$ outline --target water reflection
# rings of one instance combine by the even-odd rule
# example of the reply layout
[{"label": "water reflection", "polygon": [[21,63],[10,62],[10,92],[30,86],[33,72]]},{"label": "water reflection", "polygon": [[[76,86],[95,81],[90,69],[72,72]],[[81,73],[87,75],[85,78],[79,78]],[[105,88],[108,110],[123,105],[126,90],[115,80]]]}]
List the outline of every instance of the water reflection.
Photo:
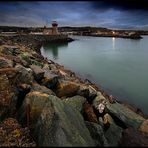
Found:
[{"label": "water reflection", "polygon": [[58,55],[59,49],[60,47],[60,51],[63,47],[63,49],[67,49],[65,48],[68,47],[68,43],[50,43],[43,45],[42,49],[42,53],[43,55],[48,56],[49,54],[47,53],[52,53],[52,55],[55,60],[58,59]]},{"label": "water reflection", "polygon": [[112,46],[114,50],[115,48],[115,37],[112,37]]}]

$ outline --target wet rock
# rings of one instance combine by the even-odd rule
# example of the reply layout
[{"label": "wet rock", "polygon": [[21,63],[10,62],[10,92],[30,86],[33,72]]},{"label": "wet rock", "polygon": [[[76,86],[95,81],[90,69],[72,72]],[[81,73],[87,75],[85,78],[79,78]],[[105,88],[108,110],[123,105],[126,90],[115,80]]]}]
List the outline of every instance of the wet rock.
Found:
[{"label": "wet rock", "polygon": [[139,130],[140,131],[144,133],[147,133],[148,135],[148,119],[144,121],[142,121],[144,122],[140,125]]},{"label": "wet rock", "polygon": [[82,112],[84,103],[86,102],[86,98],[85,98],[81,96],[76,95],[76,96],[69,98],[64,99],[63,101],[67,104],[72,106],[77,110],[80,112]]},{"label": "wet rock", "polygon": [[77,92],[79,88],[79,85],[77,83],[69,81],[63,80],[59,80],[59,84],[58,82],[56,89],[55,88],[55,92],[58,97],[62,97],[66,96],[67,97],[71,97],[77,95]]},{"label": "wet rock", "polygon": [[44,75],[45,72],[38,66],[36,65],[31,65],[30,68],[32,69],[35,80],[39,81],[43,79]]},{"label": "wet rock", "polygon": [[113,120],[111,116],[109,114],[105,114],[103,118],[103,121],[105,125],[106,128],[107,126],[107,130],[105,127],[105,136],[109,144],[109,146],[118,146],[118,144],[120,140],[120,139],[122,136],[122,128],[116,125]]},{"label": "wet rock", "polygon": [[21,128],[21,127],[18,123],[16,119],[12,118],[7,118],[9,119],[5,119],[1,124],[0,122],[0,147],[35,147],[36,145],[36,144],[33,140],[30,135],[30,132],[28,128]]},{"label": "wet rock", "polygon": [[85,121],[85,123],[89,131],[91,136],[94,141],[96,146],[109,146],[109,145],[106,138],[105,137],[104,132],[101,126],[100,125],[93,122],[91,122]]},{"label": "wet rock", "polygon": [[55,88],[56,84],[57,86],[59,76],[48,71],[46,71],[44,75],[44,77],[41,82],[41,84],[46,86],[47,88],[51,89]]},{"label": "wet rock", "polygon": [[135,128],[138,128],[139,126],[145,119],[139,115],[134,112],[123,105],[118,103],[114,103],[114,104],[107,103],[106,108],[107,112],[111,115],[118,118],[120,120],[128,127],[131,126]]},{"label": "wet rock", "polygon": [[[145,117],[145,116],[142,111],[142,110],[134,106],[133,106],[126,102],[123,102],[124,107],[125,106],[136,113],[142,116],[143,117]],[[146,118],[147,118],[148,117],[146,117]]]},{"label": "wet rock", "polygon": [[141,133],[137,130],[131,127],[130,127],[126,129],[125,129],[122,134],[122,137],[119,143],[119,146],[128,147],[147,147],[148,145],[148,134]]},{"label": "wet rock", "polygon": [[15,67],[16,69],[19,73],[17,78],[19,82],[17,83],[22,83],[31,84],[33,81],[33,73],[31,69],[30,68],[26,68],[21,65],[16,65]]},{"label": "wet rock", "polygon": [[55,94],[52,90],[47,88],[47,87],[40,85],[37,83],[33,83],[32,86],[31,91],[37,91],[48,94],[49,95],[55,95]]},{"label": "wet rock", "polygon": [[84,115],[84,119],[88,121],[98,123],[97,117],[93,109],[92,105],[87,102],[84,104],[84,109],[83,113]]}]

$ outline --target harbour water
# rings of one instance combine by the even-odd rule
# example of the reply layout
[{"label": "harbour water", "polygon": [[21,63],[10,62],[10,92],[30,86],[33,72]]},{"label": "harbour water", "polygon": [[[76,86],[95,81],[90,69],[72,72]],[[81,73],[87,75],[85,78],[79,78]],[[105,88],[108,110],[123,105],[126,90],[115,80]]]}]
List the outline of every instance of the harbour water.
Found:
[{"label": "harbour water", "polygon": [[108,94],[111,94],[117,98],[118,100],[125,101],[141,109],[146,114],[148,114],[148,36],[143,36],[143,39],[138,40],[118,38],[106,37],[97,37],[75,36],[71,36],[76,40],[70,43],[62,44],[47,44],[42,47],[41,50],[42,55],[58,63],[63,65],[67,68],[70,69],[82,77],[88,79],[102,87]]}]

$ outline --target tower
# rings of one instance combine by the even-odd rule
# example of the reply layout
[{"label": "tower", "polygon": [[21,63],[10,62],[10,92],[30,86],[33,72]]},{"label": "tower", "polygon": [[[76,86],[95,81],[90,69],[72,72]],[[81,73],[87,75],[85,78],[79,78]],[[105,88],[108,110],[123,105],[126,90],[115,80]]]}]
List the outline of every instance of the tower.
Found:
[{"label": "tower", "polygon": [[58,33],[58,28],[57,30],[58,23],[56,21],[52,21],[52,35],[57,35]]}]

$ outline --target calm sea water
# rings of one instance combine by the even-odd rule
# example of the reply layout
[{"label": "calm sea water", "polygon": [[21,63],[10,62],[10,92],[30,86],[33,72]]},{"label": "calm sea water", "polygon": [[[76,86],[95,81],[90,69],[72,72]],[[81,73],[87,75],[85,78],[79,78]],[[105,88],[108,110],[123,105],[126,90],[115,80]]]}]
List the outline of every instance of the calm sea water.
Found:
[{"label": "calm sea water", "polygon": [[107,92],[118,98],[118,100],[125,101],[140,108],[147,114],[148,112],[148,36],[144,36],[144,38],[140,40],[125,39],[119,38],[92,37],[82,37],[74,36],[72,37],[77,40],[67,44],[54,44],[44,45],[41,49],[41,53],[46,57],[54,61],[59,63],[72,70],[81,76],[88,79],[102,87]]}]

